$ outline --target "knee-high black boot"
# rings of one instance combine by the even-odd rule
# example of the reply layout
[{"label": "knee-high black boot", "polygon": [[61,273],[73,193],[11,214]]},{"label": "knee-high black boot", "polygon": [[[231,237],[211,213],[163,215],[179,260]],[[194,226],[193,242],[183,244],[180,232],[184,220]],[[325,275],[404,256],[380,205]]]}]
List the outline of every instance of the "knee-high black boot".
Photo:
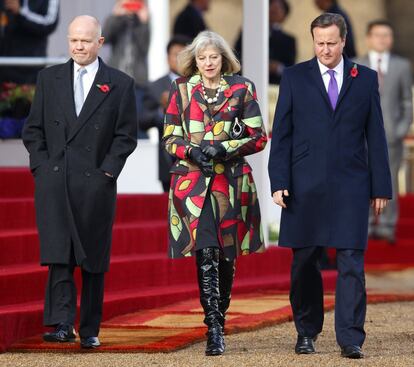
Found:
[{"label": "knee-high black boot", "polygon": [[219,309],[222,315],[221,324],[223,332],[224,334],[225,319],[226,313],[229,307],[231,299],[231,294],[233,282],[235,271],[235,260],[231,261],[228,261],[221,256],[219,263],[219,284],[220,294],[219,305]]},{"label": "knee-high black boot", "polygon": [[219,300],[220,296],[219,285],[219,248],[205,248],[200,250],[196,251],[196,257],[198,280],[200,295],[200,302],[203,308],[205,316],[204,321],[208,328],[207,336],[208,336],[207,344],[205,353],[208,355],[220,355],[224,353],[224,341],[221,323],[220,323],[223,317],[219,309]]}]

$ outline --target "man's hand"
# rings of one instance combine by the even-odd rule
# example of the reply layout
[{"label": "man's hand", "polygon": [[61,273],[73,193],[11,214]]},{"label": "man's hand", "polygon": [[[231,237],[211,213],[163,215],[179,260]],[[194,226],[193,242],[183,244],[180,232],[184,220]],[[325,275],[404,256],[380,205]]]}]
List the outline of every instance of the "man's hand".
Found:
[{"label": "man's hand", "polygon": [[288,197],[289,195],[289,194],[288,190],[279,190],[273,193],[273,199],[274,203],[282,207],[283,208],[287,208],[286,204],[283,199],[283,197]]},{"label": "man's hand", "polygon": [[383,211],[387,205],[389,200],[385,198],[376,198],[371,200],[371,206],[373,209],[376,216],[380,215]]},{"label": "man's hand", "polygon": [[8,10],[14,14],[18,14],[20,11],[20,4],[19,0],[5,0],[4,3],[4,8]]}]

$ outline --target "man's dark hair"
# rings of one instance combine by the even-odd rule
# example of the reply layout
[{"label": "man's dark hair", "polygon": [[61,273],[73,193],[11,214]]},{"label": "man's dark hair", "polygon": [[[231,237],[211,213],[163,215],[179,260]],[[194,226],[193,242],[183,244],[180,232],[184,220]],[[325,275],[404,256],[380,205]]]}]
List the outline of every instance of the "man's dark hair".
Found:
[{"label": "man's dark hair", "polygon": [[315,27],[326,28],[335,25],[339,28],[340,32],[340,36],[343,40],[346,37],[347,33],[347,28],[345,20],[343,16],[339,14],[329,13],[324,13],[317,17],[311,24],[311,31],[312,37],[314,37],[313,30]]},{"label": "man's dark hair", "polygon": [[191,38],[188,37],[183,35],[177,35],[173,37],[172,37],[168,43],[167,46],[167,54],[173,46],[178,45],[184,46],[184,47],[191,43]]},{"label": "man's dark hair", "polygon": [[380,20],[375,20],[368,23],[366,31],[367,34],[369,34],[375,26],[384,26],[389,27],[393,32],[394,30],[394,28],[392,24],[388,21],[384,19],[378,19]]},{"label": "man's dark hair", "polygon": [[290,6],[287,0],[269,0],[269,5],[276,1],[280,2],[285,13],[286,18],[289,15],[290,11]]}]

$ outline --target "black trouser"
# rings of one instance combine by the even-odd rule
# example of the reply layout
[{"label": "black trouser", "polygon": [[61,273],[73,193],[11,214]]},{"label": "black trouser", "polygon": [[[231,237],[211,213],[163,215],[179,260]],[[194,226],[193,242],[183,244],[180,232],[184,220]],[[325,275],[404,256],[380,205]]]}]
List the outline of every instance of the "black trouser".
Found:
[{"label": "black trouser", "polygon": [[[362,346],[365,339],[364,325],[366,310],[366,298],[364,268],[364,250],[337,249],[337,262],[338,272],[336,288],[335,315],[335,328],[337,341],[340,346],[355,345]],[[293,249],[293,259],[291,271],[291,284],[290,299],[297,331],[300,336],[314,337],[322,331],[324,317],[323,300],[323,287],[319,264],[319,258],[323,249],[319,247],[308,247],[306,248]]]},{"label": "black trouser", "polygon": [[[74,325],[76,314],[76,309],[77,293],[73,275],[75,265],[68,265],[54,264],[49,266],[49,271],[45,297],[44,314],[44,326],[55,326],[61,323]],[[98,336],[102,314],[104,290],[104,273],[92,273],[82,270],[82,287],[80,317],[80,325],[79,332],[80,336],[84,338],[92,336]]]}]

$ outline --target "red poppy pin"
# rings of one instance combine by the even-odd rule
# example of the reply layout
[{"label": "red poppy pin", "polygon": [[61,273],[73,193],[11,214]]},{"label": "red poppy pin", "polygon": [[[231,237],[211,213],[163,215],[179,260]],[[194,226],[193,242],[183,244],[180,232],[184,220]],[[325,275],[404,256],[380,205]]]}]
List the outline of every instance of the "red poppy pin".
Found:
[{"label": "red poppy pin", "polygon": [[353,78],[357,77],[359,73],[357,68],[357,64],[354,64],[352,68],[351,69],[350,74],[352,78]]},{"label": "red poppy pin", "polygon": [[224,95],[226,98],[230,98],[231,97],[233,93],[231,89],[230,88],[225,90],[224,91]]},{"label": "red poppy pin", "polygon": [[106,84],[100,85],[102,84],[100,84],[95,85],[99,88],[101,92],[106,93],[110,91],[110,87]]}]

